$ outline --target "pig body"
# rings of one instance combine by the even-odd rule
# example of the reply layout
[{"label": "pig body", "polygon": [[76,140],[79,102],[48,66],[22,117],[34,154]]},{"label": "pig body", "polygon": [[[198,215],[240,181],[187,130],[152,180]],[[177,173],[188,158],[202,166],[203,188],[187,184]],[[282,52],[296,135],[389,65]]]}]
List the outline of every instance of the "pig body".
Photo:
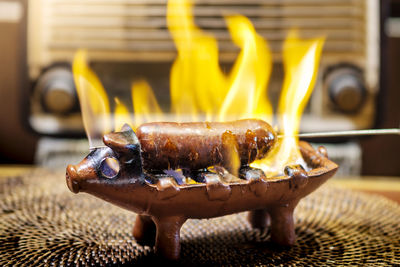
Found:
[{"label": "pig body", "polygon": [[271,227],[271,239],[275,242],[282,245],[292,245],[295,241],[295,236],[293,218],[293,211],[300,199],[313,191],[334,174],[338,168],[336,164],[327,159],[325,150],[316,151],[306,143],[301,142],[300,146],[304,159],[313,169],[307,173],[303,168],[295,167],[288,168],[285,176],[267,179],[262,172],[258,172],[250,168],[244,171],[244,179],[237,179],[233,182],[227,183],[220,174],[212,173],[204,173],[204,183],[178,185],[173,177],[165,175],[153,184],[146,181],[146,173],[143,169],[140,143],[134,132],[126,126],[122,131],[104,137],[113,142],[104,142],[110,147],[98,148],[93,151],[78,165],[67,167],[67,185],[73,193],[86,192],[126,209],[138,213],[133,231],[133,235],[140,244],[154,244],[157,253],[168,259],[178,259],[180,251],[179,232],[182,225],[188,219],[194,218],[198,219],[209,218],[245,211],[249,211],[249,221],[253,227],[260,228]]}]

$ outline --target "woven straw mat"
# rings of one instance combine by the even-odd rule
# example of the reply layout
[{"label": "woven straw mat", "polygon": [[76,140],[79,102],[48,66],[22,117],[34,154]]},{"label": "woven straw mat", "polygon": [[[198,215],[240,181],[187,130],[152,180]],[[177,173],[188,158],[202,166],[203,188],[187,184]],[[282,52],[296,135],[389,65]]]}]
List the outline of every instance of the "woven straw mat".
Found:
[{"label": "woven straw mat", "polygon": [[[207,220],[188,220],[183,226],[181,232],[181,260],[174,264],[183,265],[251,266],[272,265],[292,266],[363,265],[377,266],[400,265],[400,205],[381,197],[354,192],[325,185],[308,197],[302,200],[295,211],[295,219],[297,238],[296,244],[290,248],[281,248],[269,242],[270,234],[268,230],[262,231],[252,229],[246,219],[246,212]],[[135,214],[116,207],[92,196],[83,193],[75,195],[67,189],[63,174],[40,170],[25,176],[10,177],[0,179],[0,265],[54,265],[58,266],[111,265],[151,264],[163,261],[155,257],[153,247],[139,246],[131,235]]]}]

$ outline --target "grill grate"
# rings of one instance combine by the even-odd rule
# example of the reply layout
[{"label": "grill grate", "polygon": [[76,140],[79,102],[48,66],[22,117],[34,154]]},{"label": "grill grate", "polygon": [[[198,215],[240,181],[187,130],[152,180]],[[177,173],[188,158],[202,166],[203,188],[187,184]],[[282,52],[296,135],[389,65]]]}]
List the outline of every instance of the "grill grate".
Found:
[{"label": "grill grate", "polygon": [[[229,265],[233,266],[256,265],[294,265],[299,266],[322,265],[391,265],[400,264],[400,227],[398,223],[400,216],[400,206],[382,197],[367,195],[337,188],[327,185],[303,200],[296,209],[296,230],[298,237],[295,246],[291,248],[279,248],[269,243],[269,233],[251,229],[243,213],[207,220],[189,220],[183,227],[181,233],[182,242],[181,261],[182,265]],[[133,213],[118,208],[85,194],[74,195],[67,190],[63,174],[37,171],[25,177],[12,177],[0,179],[0,265],[118,265],[138,263],[149,264],[154,261],[153,248],[139,246],[131,236],[131,231],[135,217]]]}]

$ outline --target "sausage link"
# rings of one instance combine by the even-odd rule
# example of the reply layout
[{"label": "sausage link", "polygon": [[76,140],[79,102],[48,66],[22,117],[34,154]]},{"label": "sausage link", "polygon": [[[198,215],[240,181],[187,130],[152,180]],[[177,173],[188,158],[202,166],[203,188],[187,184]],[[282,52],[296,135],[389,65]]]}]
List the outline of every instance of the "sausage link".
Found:
[{"label": "sausage link", "polygon": [[246,119],[229,122],[193,122],[187,123],[161,122],[147,123],[142,125],[137,129],[136,133],[141,145],[144,168],[150,170],[185,168],[192,170],[206,168],[213,165],[220,165],[224,166],[227,162],[228,154],[233,151],[237,151],[242,166],[247,165],[257,159],[263,158],[275,143],[277,138],[275,132],[269,124],[261,120],[251,119]]}]

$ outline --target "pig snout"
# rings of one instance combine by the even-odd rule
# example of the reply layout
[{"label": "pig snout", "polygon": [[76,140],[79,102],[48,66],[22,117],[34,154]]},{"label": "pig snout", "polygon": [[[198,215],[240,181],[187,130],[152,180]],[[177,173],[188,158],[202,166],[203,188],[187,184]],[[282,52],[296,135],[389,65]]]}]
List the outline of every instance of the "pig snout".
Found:
[{"label": "pig snout", "polygon": [[68,165],[66,172],[66,179],[67,185],[71,192],[76,193],[78,193],[80,189],[79,186],[79,179],[77,171],[74,165]]}]

